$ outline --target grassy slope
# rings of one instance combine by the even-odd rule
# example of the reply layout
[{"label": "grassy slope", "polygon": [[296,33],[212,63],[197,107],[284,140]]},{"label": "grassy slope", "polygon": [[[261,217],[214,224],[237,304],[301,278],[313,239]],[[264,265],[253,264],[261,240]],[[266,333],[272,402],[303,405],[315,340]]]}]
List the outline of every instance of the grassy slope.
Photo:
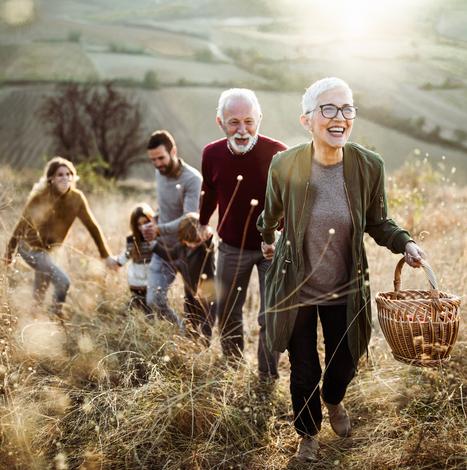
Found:
[{"label": "grassy slope", "polygon": [[[0,269],[1,346],[0,371],[2,382],[0,405],[1,429],[0,468],[42,469],[52,465],[56,468],[119,469],[153,468],[182,469],[236,468],[255,469],[301,468],[289,462],[297,441],[291,424],[286,355],[281,358],[281,379],[274,391],[258,384],[255,375],[256,311],[258,304],[255,279],[246,304],[246,356],[243,364],[227,366],[222,359],[217,338],[209,351],[187,339],[176,337],[170,326],[160,322],[149,326],[140,315],[126,309],[127,297],[124,272],[113,276],[104,270],[84,229],[77,223],[58,258],[73,280],[68,309],[71,318],[61,325],[39,310],[31,310],[31,271],[20,261],[13,270]],[[451,362],[439,370],[421,370],[395,363],[376,324],[369,355],[345,397],[355,429],[351,440],[336,439],[325,420],[320,436],[321,460],[318,469],[461,469],[465,463],[465,384],[461,383],[467,372],[465,327],[461,332]],[[467,191],[442,185],[426,164],[409,167],[393,177],[390,189],[393,216],[421,241],[437,274],[442,289],[465,295],[467,256],[463,220],[467,204]],[[136,200],[152,200],[149,192],[124,196],[116,193],[95,194],[89,201],[115,252],[122,248],[129,210]],[[33,176],[19,175],[3,167],[0,191],[3,200],[15,201],[1,212],[0,247],[4,245]],[[368,241],[373,292],[391,290],[393,270],[398,257]],[[403,271],[403,288],[424,288],[426,283],[422,272]],[[172,302],[180,309],[180,283],[172,291]]]},{"label": "grassy slope", "polygon": [[173,85],[180,81],[193,82],[205,85],[209,85],[213,83],[230,83],[238,85],[250,86],[254,83],[263,84],[264,80],[231,64],[219,63],[204,63],[200,61],[174,58],[146,56],[131,54],[111,54],[104,52],[89,52],[88,56],[93,63],[102,79],[108,80],[122,78],[129,78],[141,81],[148,70],[155,71],[160,80],[165,84]]}]

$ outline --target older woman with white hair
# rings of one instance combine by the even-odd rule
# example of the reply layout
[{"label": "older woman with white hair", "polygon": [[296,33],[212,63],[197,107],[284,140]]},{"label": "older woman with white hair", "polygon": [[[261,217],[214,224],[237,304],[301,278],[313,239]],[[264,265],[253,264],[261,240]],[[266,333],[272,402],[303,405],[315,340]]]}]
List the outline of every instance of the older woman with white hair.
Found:
[{"label": "older woman with white hair", "polygon": [[[348,142],[357,113],[350,87],[342,79],[324,78],[311,85],[303,95],[301,125],[313,135],[311,141],[281,152],[273,158],[269,171],[264,210],[259,217],[257,226],[263,237],[263,254],[274,259],[266,277],[266,321],[269,346],[274,352],[288,350],[291,367],[290,387],[294,414],[294,425],[301,438],[296,457],[302,460],[317,460],[319,445],[316,437],[321,427],[322,415],[321,398],[328,410],[331,427],[338,436],[347,437],[351,432],[351,421],[342,403],[347,387],[354,376],[359,359],[367,349],[371,330],[370,298],[368,268],[363,239],[365,231],[379,244],[396,253],[405,253],[407,263],[413,267],[419,267],[424,254],[407,232],[388,217],[383,162],[379,155],[355,143]],[[321,390],[320,383],[322,372],[317,349],[317,320],[319,316],[322,327],[325,351],[325,365]],[[283,231],[276,245],[274,233],[283,219]]]}]

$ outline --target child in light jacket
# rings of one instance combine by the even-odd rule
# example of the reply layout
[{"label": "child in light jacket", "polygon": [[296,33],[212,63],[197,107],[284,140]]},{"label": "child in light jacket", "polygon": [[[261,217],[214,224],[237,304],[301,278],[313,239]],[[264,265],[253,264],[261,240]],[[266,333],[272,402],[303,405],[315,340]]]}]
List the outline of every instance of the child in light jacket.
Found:
[{"label": "child in light jacket", "polygon": [[130,306],[141,309],[146,315],[150,316],[151,314],[146,302],[147,282],[147,277],[149,265],[151,259],[154,242],[149,242],[144,239],[142,233],[142,226],[154,218],[154,212],[148,204],[144,203],[139,203],[132,211],[130,217],[130,226],[131,232],[126,238],[126,245],[125,249],[116,259],[118,264],[122,266],[129,262],[127,274],[128,278],[128,283],[131,294]]}]

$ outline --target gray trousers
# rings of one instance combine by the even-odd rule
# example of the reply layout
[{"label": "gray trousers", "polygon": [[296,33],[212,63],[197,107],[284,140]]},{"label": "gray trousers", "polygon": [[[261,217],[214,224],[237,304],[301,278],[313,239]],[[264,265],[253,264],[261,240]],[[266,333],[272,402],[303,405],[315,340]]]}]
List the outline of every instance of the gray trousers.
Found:
[{"label": "gray trousers", "polygon": [[218,252],[218,258],[216,271],[217,315],[221,336],[221,344],[225,355],[241,356],[244,348],[243,319],[243,308],[252,271],[255,265],[258,271],[259,283],[260,309],[258,316],[258,322],[260,327],[258,349],[258,370],[261,378],[278,378],[277,365],[279,354],[268,349],[266,343],[265,310],[265,273],[271,262],[264,258],[261,251],[253,250],[243,250],[220,242]]},{"label": "gray trousers", "polygon": [[33,250],[21,241],[18,247],[18,252],[27,264],[33,268],[35,272],[33,292],[36,302],[42,303],[47,289],[51,282],[54,287],[52,310],[55,314],[60,314],[70,286],[70,280],[66,273],[61,270],[53,261],[48,252],[39,250]]},{"label": "gray trousers", "polygon": [[152,318],[155,312],[165,319],[177,325],[183,330],[183,325],[182,321],[174,310],[170,306],[168,300],[168,291],[175,279],[177,273],[174,267],[159,256],[154,253],[149,264],[147,287],[146,302],[151,312],[148,316]]}]

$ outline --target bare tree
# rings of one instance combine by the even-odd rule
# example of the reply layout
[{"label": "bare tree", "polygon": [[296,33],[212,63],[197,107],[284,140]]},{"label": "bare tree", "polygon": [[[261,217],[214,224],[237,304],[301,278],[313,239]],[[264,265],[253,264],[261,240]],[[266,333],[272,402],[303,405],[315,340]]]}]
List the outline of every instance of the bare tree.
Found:
[{"label": "bare tree", "polygon": [[105,164],[98,169],[104,176],[119,178],[124,177],[132,164],[142,160],[146,142],[144,137],[143,116],[141,106],[137,100],[117,90],[112,83],[108,82],[103,85],[81,85],[73,83],[58,86],[58,93],[46,99],[39,112],[41,118],[45,120],[48,128],[48,133],[52,136],[55,143],[55,152],[64,156],[77,163],[100,160]]}]

